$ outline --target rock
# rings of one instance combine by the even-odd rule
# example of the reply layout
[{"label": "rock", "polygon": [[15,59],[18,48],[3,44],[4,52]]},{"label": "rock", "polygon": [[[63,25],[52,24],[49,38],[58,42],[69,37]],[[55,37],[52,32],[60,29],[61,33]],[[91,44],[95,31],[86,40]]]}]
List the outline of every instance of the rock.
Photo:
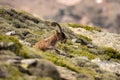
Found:
[{"label": "rock", "polygon": [[22,58],[18,56],[17,57],[15,53],[10,51],[11,50],[0,50],[0,61],[3,62],[10,64],[13,63],[20,62],[18,61],[22,59]]},{"label": "rock", "polygon": [[89,41],[88,41],[84,39],[78,39],[77,38],[76,43],[81,43],[79,44],[85,45],[89,44]]},{"label": "rock", "polygon": [[97,55],[99,54],[98,50],[93,48],[94,49],[89,49],[89,53],[90,52]]},{"label": "rock", "polygon": [[79,58],[74,58],[73,61],[74,64],[81,67],[85,67],[98,68],[98,65],[94,63],[93,63],[86,57],[77,57]]},{"label": "rock", "polygon": [[0,50],[0,58],[2,55],[7,56],[16,56],[14,52],[12,52],[9,50]]},{"label": "rock", "polygon": [[83,73],[79,73],[77,77],[77,80],[93,80],[95,79],[91,76]]},{"label": "rock", "polygon": [[114,74],[110,73],[111,72],[107,72],[105,73],[100,76],[95,76],[95,80],[119,80],[120,78]]},{"label": "rock", "polygon": [[11,31],[4,34],[11,36],[9,35],[15,35],[17,33],[15,31]]},{"label": "rock", "polygon": [[74,44],[75,43],[77,39],[73,39],[71,40]]},{"label": "rock", "polygon": [[98,58],[93,60],[90,62],[94,62],[94,63],[98,64],[99,67],[107,71],[115,73],[120,75],[120,64],[116,62],[108,61],[102,61]]},{"label": "rock", "polygon": [[92,44],[87,44],[87,47],[90,48],[95,48],[96,46],[95,45],[91,43]]},{"label": "rock", "polygon": [[10,63],[15,61],[19,61],[23,59],[22,58],[17,56],[12,56],[6,55],[2,55],[1,54],[0,59],[2,62],[6,62]]},{"label": "rock", "polygon": [[32,46],[31,45],[30,43],[23,40],[19,40],[20,43],[28,46]]},{"label": "rock", "polygon": [[60,75],[56,68],[53,64],[48,61],[44,60],[40,60],[28,66],[28,71],[33,75],[39,77],[49,77],[53,79],[54,80],[61,80]]},{"label": "rock", "polygon": [[7,43],[3,42],[0,42],[0,49],[6,48],[7,47]]},{"label": "rock", "polygon": [[77,79],[76,76],[77,78],[77,73],[70,70],[66,68],[58,66],[56,66],[57,70],[59,71],[60,75],[61,76],[63,80],[77,80]]},{"label": "rock", "polygon": [[0,49],[9,49],[11,47],[17,45],[13,42],[0,42]]},{"label": "rock", "polygon": [[21,33],[25,36],[26,36],[31,33],[28,31],[24,31]]},{"label": "rock", "polygon": [[24,64],[30,65],[36,62],[38,60],[34,59],[25,59],[21,60],[21,63]]},{"label": "rock", "polygon": [[[71,28],[70,26],[70,28],[74,33],[83,35],[88,37],[88,38],[92,39],[92,43],[98,46],[109,47],[110,47],[116,50],[120,51],[120,44],[119,46],[120,42],[120,35],[113,33],[104,32],[102,31],[103,32],[98,32],[94,33],[87,30],[85,30],[82,28]],[[79,30],[81,31],[78,31]],[[80,40],[79,41],[80,43]]]},{"label": "rock", "polygon": [[19,72],[18,68],[9,64],[8,64],[1,62],[0,63],[0,71],[1,75],[0,73],[0,79],[3,80],[7,80],[12,79],[10,80],[18,79],[22,79],[23,80],[24,78],[24,74],[22,77],[21,74],[23,73]]},{"label": "rock", "polygon": [[7,67],[6,68],[3,64],[1,67],[0,65],[0,78],[4,78],[8,76],[9,74]]}]

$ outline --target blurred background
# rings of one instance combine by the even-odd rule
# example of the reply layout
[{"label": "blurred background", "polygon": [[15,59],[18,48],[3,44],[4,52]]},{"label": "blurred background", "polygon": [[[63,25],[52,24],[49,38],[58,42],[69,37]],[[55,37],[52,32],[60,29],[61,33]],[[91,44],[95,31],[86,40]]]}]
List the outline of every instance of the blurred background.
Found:
[{"label": "blurred background", "polygon": [[0,5],[4,6],[8,6],[16,9],[23,10],[29,12],[35,16],[45,20],[49,20],[61,22],[68,23],[77,23],[85,25],[95,26],[100,27],[107,31],[111,32],[118,33],[120,34],[120,0],[0,0]]}]

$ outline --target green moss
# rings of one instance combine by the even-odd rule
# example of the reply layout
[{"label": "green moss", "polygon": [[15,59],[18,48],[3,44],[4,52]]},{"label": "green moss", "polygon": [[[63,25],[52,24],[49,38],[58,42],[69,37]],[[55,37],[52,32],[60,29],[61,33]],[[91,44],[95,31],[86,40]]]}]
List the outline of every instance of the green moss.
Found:
[{"label": "green moss", "polygon": [[7,76],[6,80],[19,80],[24,79],[22,77],[23,75],[22,74],[17,68],[9,66],[9,69],[8,67],[10,75]]},{"label": "green moss", "polygon": [[33,21],[33,22],[38,24],[40,22],[44,22],[38,18],[35,17],[31,14],[24,11],[19,11],[19,15],[20,13],[21,15],[22,16],[26,19],[32,21]]},{"label": "green moss", "polygon": [[95,71],[91,70],[93,69],[86,68],[82,68],[81,72],[87,74],[91,76],[95,76],[96,75]]},{"label": "green moss", "polygon": [[78,72],[79,72],[79,67],[76,66],[71,63],[70,60],[64,59],[65,58],[61,58],[58,56],[53,54],[49,54],[49,52],[46,57],[45,55],[46,59],[47,59],[51,61],[55,64],[59,66],[65,67],[73,71]]},{"label": "green moss", "polygon": [[79,72],[80,68],[77,66],[75,66],[72,62],[71,64],[71,60],[67,58],[62,57],[56,54],[57,53],[53,53],[43,52],[38,50],[34,50],[37,51],[38,55],[39,54],[46,59],[50,61],[59,66],[61,66],[76,72]]},{"label": "green moss", "polygon": [[78,48],[82,50],[89,51],[89,48],[85,45],[77,44],[73,44],[79,47]]},{"label": "green moss", "polygon": [[34,51],[33,48],[27,47],[28,46],[23,46],[22,49],[21,49],[19,54],[18,55],[23,57],[26,58],[41,58],[41,56],[42,55],[38,54],[38,52]]},{"label": "green moss", "polygon": [[93,30],[101,32],[101,29],[96,27],[92,27],[85,25],[77,24],[73,24],[69,23],[68,26],[75,28],[83,28],[90,31],[95,31]]},{"label": "green moss", "polygon": [[44,31],[40,30],[42,31],[39,30],[37,31],[32,31],[33,34],[41,36],[39,35],[43,35]]},{"label": "green moss", "polygon": [[48,77],[49,78],[46,77],[44,78],[38,78],[35,80],[54,80],[52,79]]},{"label": "green moss", "polygon": [[22,47],[22,46],[17,39],[11,36],[0,35],[0,42],[7,42],[5,43],[13,42],[15,44],[13,46],[9,48],[10,50],[16,53],[20,53],[19,52]]},{"label": "green moss", "polygon": [[3,17],[8,20],[11,20],[11,16],[13,16],[13,13],[9,11],[11,10],[7,8],[5,9],[0,7],[0,16]]},{"label": "green moss", "polygon": [[0,34],[0,42],[4,42],[2,41],[7,42],[11,42],[12,41],[16,43],[20,43],[17,41],[18,40],[11,36],[8,36]]},{"label": "green moss", "polygon": [[68,39],[66,42],[66,44],[71,45],[73,45],[73,42],[72,41]]},{"label": "green moss", "polygon": [[80,56],[85,56],[90,59],[93,59],[97,57],[96,55],[92,54],[87,51],[83,50],[75,50],[72,54]]},{"label": "green moss", "polygon": [[87,47],[85,46],[83,46],[79,44],[70,45],[66,44],[60,44],[60,43],[56,46],[58,46],[58,48],[62,50],[68,54],[70,54],[74,56],[85,56],[89,58],[89,59],[93,59],[97,57],[97,56],[89,52]]},{"label": "green moss", "polygon": [[23,75],[24,76],[18,69],[18,68],[11,65],[10,64],[0,63],[0,68],[4,70],[3,71],[6,75],[5,74],[4,80],[23,80],[24,79]]},{"label": "green moss", "polygon": [[26,24],[19,21],[20,20],[15,19],[14,21],[13,19],[13,26],[15,26],[17,28],[27,28],[27,25]]},{"label": "green moss", "polygon": [[114,59],[120,59],[120,52],[116,50],[112,49],[114,48],[107,47],[109,48],[104,48],[104,58],[109,59],[113,58]]},{"label": "green moss", "polygon": [[4,21],[8,23],[11,25],[11,24],[16,27],[20,27],[24,28],[28,27],[27,28],[30,26],[32,26],[41,27],[38,25],[44,22],[40,19],[35,17],[31,14],[24,11],[21,11],[9,8],[4,7],[0,7],[0,17],[4,19],[2,20],[6,20]]},{"label": "green moss", "polygon": [[63,44],[59,43],[58,42],[57,47],[67,53],[73,53],[74,51],[74,50],[70,45],[66,44]]},{"label": "green moss", "polygon": [[91,42],[93,40],[91,39],[86,36],[79,34],[78,35],[79,37]]},{"label": "green moss", "polygon": [[0,42],[6,42],[7,43],[12,42],[15,44],[7,49],[13,52],[18,56],[24,57],[25,58],[29,58],[40,57],[39,53],[38,55],[37,52],[33,51],[30,47],[24,46],[21,45],[17,39],[11,36],[0,35]]}]

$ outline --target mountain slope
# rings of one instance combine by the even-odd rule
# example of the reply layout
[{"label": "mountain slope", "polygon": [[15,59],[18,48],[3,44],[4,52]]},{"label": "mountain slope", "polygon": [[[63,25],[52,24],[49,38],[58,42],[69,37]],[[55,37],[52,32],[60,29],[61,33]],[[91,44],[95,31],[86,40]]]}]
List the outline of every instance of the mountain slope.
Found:
[{"label": "mountain slope", "polygon": [[[101,29],[94,27],[85,26],[81,26],[78,24],[60,24],[64,30],[65,34],[66,34],[68,39],[66,43],[64,44],[60,43],[60,42],[56,44],[56,48],[61,52],[57,54],[57,52],[53,50],[49,50],[44,52],[40,50],[36,49],[32,47],[37,41],[44,39],[53,34],[56,29],[58,29],[52,26],[50,21],[44,21],[40,19],[35,17],[30,14],[23,11],[20,11],[9,8],[6,8],[0,7],[0,71],[2,74],[0,75],[0,79],[3,80],[9,80],[7,79],[14,80],[44,80],[79,80],[83,79],[88,80],[97,80],[95,79],[105,80],[109,79],[114,80],[112,79],[118,80],[120,79],[119,74],[119,66],[120,52],[108,47],[95,45],[90,38],[86,37],[86,35],[78,34],[76,34],[71,30],[67,27],[82,27],[82,29],[86,30],[95,34],[94,32],[100,32],[102,33]],[[119,65],[115,65],[116,70],[111,69],[111,70],[108,69],[113,68],[111,65],[114,65],[115,62]],[[105,68],[108,63],[109,67],[106,71]],[[100,64],[106,64],[101,67],[99,63],[100,62],[102,63]],[[98,63],[96,59],[100,59]],[[111,60],[112,64],[109,64]]]},{"label": "mountain slope", "polygon": [[19,0],[0,0],[0,5],[7,6],[9,6],[13,8],[18,9],[24,10],[31,13],[36,16],[44,19],[48,19],[57,21],[62,22],[75,22],[88,25],[93,25],[99,27],[101,27],[108,31],[116,33],[120,33],[120,28],[119,30],[120,23],[119,25],[120,19],[120,8],[119,10],[120,5],[120,1],[118,0],[85,0],[66,0],[68,1],[62,0],[29,0],[23,0],[22,2]]}]

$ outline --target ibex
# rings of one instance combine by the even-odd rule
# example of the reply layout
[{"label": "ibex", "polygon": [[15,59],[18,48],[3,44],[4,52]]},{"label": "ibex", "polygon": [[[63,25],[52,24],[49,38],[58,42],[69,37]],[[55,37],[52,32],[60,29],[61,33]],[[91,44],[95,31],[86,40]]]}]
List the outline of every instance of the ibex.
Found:
[{"label": "ibex", "polygon": [[52,26],[58,26],[59,30],[56,30],[56,33],[45,39],[38,41],[40,42],[34,43],[36,44],[32,47],[37,48],[44,51],[52,49],[55,49],[55,46],[57,42],[65,43],[67,39],[67,38],[60,25],[56,22],[52,22],[51,25]]}]

